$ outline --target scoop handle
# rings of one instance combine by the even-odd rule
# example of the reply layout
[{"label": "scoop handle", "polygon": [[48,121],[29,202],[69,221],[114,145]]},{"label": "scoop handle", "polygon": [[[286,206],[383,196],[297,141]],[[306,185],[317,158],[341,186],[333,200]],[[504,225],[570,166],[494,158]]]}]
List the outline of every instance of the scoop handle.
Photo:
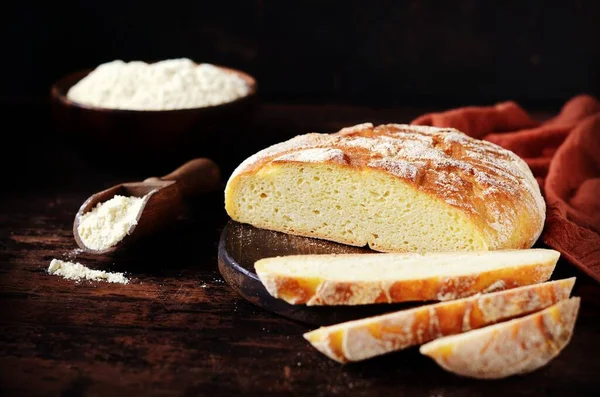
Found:
[{"label": "scoop handle", "polygon": [[192,197],[201,195],[213,191],[219,187],[221,180],[221,175],[220,170],[216,163],[207,158],[197,158],[187,162],[167,175],[159,178],[155,177],[148,178],[143,182],[162,181],[176,181],[178,186],[184,197]]}]

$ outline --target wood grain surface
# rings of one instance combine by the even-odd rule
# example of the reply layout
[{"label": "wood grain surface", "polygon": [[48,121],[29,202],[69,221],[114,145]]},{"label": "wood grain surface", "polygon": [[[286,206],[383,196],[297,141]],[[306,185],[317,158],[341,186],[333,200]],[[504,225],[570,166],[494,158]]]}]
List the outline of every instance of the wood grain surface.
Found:
[{"label": "wood grain surface", "polygon": [[317,306],[293,305],[271,296],[260,281],[254,268],[254,263],[260,259],[276,256],[311,254],[342,254],[376,252],[364,247],[355,247],[324,240],[292,235],[258,228],[230,220],[224,227],[219,241],[218,254],[218,262],[220,274],[233,290],[250,302],[268,311],[312,327],[324,326],[386,313],[416,306],[423,302],[410,302],[391,304],[379,304],[352,306]]},{"label": "wood grain surface", "polygon": [[[20,138],[27,149],[21,152],[22,176],[30,179],[36,172],[39,183],[13,184],[0,198],[0,392],[1,396],[192,395],[317,395],[497,396],[600,395],[600,320],[600,287],[561,260],[555,274],[556,278],[578,276],[573,295],[582,296],[582,308],[572,341],[562,353],[546,367],[529,375],[491,382],[468,380],[445,372],[413,349],[344,367],[318,353],[300,335],[312,328],[261,309],[236,294],[224,281],[217,270],[217,243],[226,219],[221,192],[199,199],[174,226],[133,249],[111,256],[78,255],[71,227],[75,212],[86,198],[98,190],[137,178],[124,170],[111,170],[87,163],[80,154],[69,151],[69,144],[42,134]],[[394,117],[399,121],[410,120],[419,110],[393,109],[383,110],[331,107],[262,106],[257,124],[247,131],[253,139],[228,152],[221,164],[225,177],[234,165],[257,148],[304,130],[327,131],[360,119],[377,121]],[[132,281],[129,285],[70,281],[45,273],[52,258],[73,259],[94,268],[126,272]]]},{"label": "wood grain surface", "polygon": [[[391,304],[385,303],[362,305],[340,305],[334,306],[320,305],[308,306],[304,304],[290,304],[269,294],[256,273],[254,265],[256,261],[265,258],[290,255],[345,254],[372,253],[377,252],[365,247],[356,247],[319,239],[299,236],[258,228],[229,219],[221,234],[218,250],[219,271],[226,282],[239,294],[252,303],[266,310],[314,328],[368,317],[406,309],[435,302],[411,301]],[[548,249],[549,247],[540,242],[532,248]],[[553,274],[550,279],[555,281],[557,277]]]}]

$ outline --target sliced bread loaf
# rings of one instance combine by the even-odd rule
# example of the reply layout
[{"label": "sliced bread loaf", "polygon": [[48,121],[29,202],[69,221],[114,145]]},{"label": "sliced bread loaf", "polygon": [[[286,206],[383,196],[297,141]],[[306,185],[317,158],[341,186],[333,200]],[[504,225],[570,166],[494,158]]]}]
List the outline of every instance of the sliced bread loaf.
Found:
[{"label": "sliced bread loaf", "polygon": [[333,134],[305,134],[267,148],[246,159],[230,176],[225,191],[225,209],[232,219],[261,228],[304,236],[320,238],[357,246],[369,245],[374,250],[388,252],[470,251],[530,248],[542,232],[545,216],[545,204],[537,183],[526,163],[514,153],[487,141],[472,138],[454,129],[412,125],[390,124],[377,126],[367,123],[343,129]]},{"label": "sliced bread loaf", "polygon": [[543,282],[550,278],[560,254],[556,251],[547,249],[439,253],[369,254],[339,254],[282,256],[262,259],[255,263],[255,269],[260,280],[271,295],[292,304],[323,305],[351,305],[413,301],[443,301],[456,299],[482,292],[490,292]]},{"label": "sliced bread loaf", "polygon": [[341,363],[362,360],[428,342],[437,338],[464,332],[494,323],[541,310],[569,297],[576,278],[565,279],[527,286],[445,302],[404,310],[382,315],[320,328],[303,335],[318,351]]},{"label": "sliced bread loaf", "polygon": [[531,372],[545,365],[552,359],[557,356],[570,341],[580,306],[580,297],[574,297],[559,302],[550,307],[527,316],[456,335],[440,338],[421,346],[420,352],[430,357],[446,370],[462,376],[485,379],[496,379]]}]

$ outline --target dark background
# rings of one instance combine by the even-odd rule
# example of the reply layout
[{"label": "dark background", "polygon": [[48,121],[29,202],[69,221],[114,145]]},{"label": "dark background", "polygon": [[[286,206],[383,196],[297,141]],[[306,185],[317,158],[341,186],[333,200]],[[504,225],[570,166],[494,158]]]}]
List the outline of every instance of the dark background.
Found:
[{"label": "dark background", "polygon": [[[212,142],[220,153],[210,154],[227,172],[252,152],[296,134],[313,131],[315,115],[320,113],[329,133],[350,122],[408,122],[423,112],[467,105],[488,105],[499,101],[516,100],[527,110],[553,114],[571,97],[582,93],[600,95],[600,2],[592,0],[566,1],[503,1],[500,6],[484,0],[434,1],[288,1],[266,0],[222,1],[172,0],[167,1],[70,0],[51,2],[11,2],[1,7],[0,132],[3,139],[0,167],[7,171],[3,179],[9,190],[23,187],[34,191],[43,184],[59,189],[62,182],[78,182],[64,171],[88,164],[87,153],[93,146],[77,147],[54,125],[49,106],[51,84],[67,74],[117,59],[148,61],[181,57],[242,69],[257,78],[260,103],[266,106],[257,116],[262,122],[242,129],[241,134],[253,134],[244,144],[226,137],[230,131],[220,134],[227,142]],[[117,165],[123,180],[137,180],[150,172],[168,172],[176,162],[156,167],[158,171],[146,167],[137,175],[124,175],[135,166],[134,160],[118,158],[126,163]],[[98,149],[107,160],[79,172],[84,176],[106,172],[116,156]],[[352,114],[363,115],[384,109],[390,117],[353,119]],[[287,105],[314,105],[315,109],[280,108]],[[257,133],[263,132],[270,139],[259,140]],[[263,131],[264,124],[271,126],[271,131]]]},{"label": "dark background", "polygon": [[[49,105],[51,84],[64,75],[116,59],[148,61],[180,57],[242,69],[257,78],[261,102],[253,122],[237,130],[211,135],[209,145],[189,147],[192,151],[209,149],[226,176],[244,158],[270,144],[309,131],[328,132],[360,122],[409,122],[423,112],[465,105],[487,105],[512,98],[534,115],[552,115],[572,96],[583,93],[600,96],[600,0],[524,1],[461,0],[455,1],[290,1],[286,0],[202,1],[61,0],[40,2],[9,1],[0,6],[0,165],[0,395],[136,395],[154,393],[188,395],[263,395],[273,391],[281,395],[391,395],[482,396],[579,395],[600,396],[598,371],[600,356],[600,293],[596,283],[563,262],[557,267],[556,278],[578,276],[575,294],[584,298],[572,344],[549,366],[533,374],[497,382],[474,382],[445,372],[413,350],[344,368],[309,348],[300,336],[307,328],[252,306],[226,285],[216,268],[218,234],[227,220],[221,190],[196,202],[198,211],[177,229],[147,242],[146,248],[123,256],[68,256],[76,246],[72,231],[74,215],[88,196],[111,186],[169,173],[174,165],[165,164],[160,146],[143,166],[127,156],[117,160],[115,153],[84,142],[88,131],[69,137],[54,124]],[[131,272],[139,280],[122,290],[110,285],[77,284],[44,274],[51,258],[67,258],[97,268]],[[106,138],[104,144],[123,146],[123,139]],[[91,161],[90,151],[99,152],[99,162]],[[107,119],[97,118],[91,123],[102,127]],[[170,145],[170,132],[164,136],[164,146]]]},{"label": "dark background", "polygon": [[310,103],[336,102],[370,106],[425,105],[453,106],[467,104],[485,104],[512,98],[529,107],[558,106],[573,95],[585,92],[596,95],[600,92],[600,49],[599,40],[600,2],[593,0],[566,1],[543,1],[539,0],[494,2],[471,0],[447,1],[280,1],[276,0],[218,1],[176,0],[162,1],[68,0],[35,5],[30,2],[12,2],[1,23],[2,59],[0,69],[2,99],[46,99],[51,83],[65,74],[116,59],[131,60],[152,60],[182,57],[240,68],[257,77],[262,100]]}]

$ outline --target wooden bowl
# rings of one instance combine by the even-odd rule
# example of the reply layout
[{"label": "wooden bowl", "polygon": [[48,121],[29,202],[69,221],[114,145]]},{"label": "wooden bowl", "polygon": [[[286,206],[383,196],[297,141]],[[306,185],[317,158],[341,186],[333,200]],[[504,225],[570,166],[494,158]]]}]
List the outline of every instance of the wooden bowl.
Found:
[{"label": "wooden bowl", "polygon": [[65,138],[86,159],[99,164],[102,168],[113,167],[141,170],[146,173],[159,172],[173,168],[192,157],[208,157],[219,163],[228,159],[227,155],[234,145],[239,144],[238,136],[248,130],[247,125],[251,120],[257,104],[257,84],[253,77],[239,70],[218,66],[224,71],[237,74],[248,83],[250,90],[246,96],[220,105],[176,110],[127,110],[103,108],[76,103],[66,97],[70,88],[88,74],[91,70],[80,71],[66,76],[55,83],[51,89],[52,114],[57,133]]}]

